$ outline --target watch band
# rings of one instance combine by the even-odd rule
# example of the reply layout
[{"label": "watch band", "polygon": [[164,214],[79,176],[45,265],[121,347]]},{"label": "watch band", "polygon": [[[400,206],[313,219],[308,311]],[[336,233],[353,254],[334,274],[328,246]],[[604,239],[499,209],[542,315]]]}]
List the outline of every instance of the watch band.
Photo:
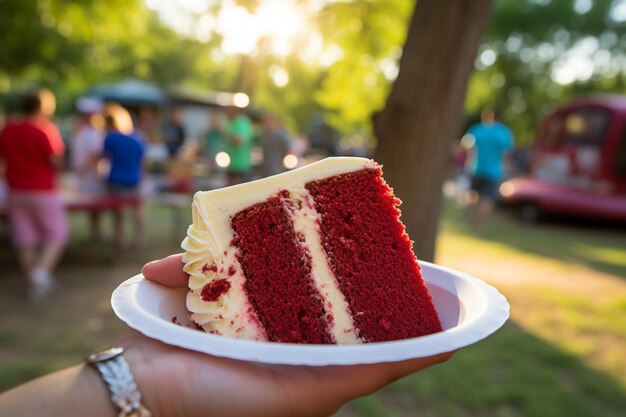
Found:
[{"label": "watch band", "polygon": [[86,362],[90,364],[96,368],[105,382],[111,395],[111,399],[119,411],[118,417],[151,417],[152,413],[147,408],[141,404],[141,395],[134,380],[132,373],[127,362],[123,356],[123,348],[117,347],[99,352],[91,355],[86,358]]}]

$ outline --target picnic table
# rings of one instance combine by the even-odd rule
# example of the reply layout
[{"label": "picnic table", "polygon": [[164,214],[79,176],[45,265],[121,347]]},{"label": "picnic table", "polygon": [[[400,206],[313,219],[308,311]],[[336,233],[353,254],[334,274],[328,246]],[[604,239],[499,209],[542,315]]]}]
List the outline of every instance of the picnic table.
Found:
[{"label": "picnic table", "polygon": [[[68,212],[93,212],[116,211],[126,207],[135,207],[142,204],[142,197],[130,196],[113,196],[109,195],[95,196],[88,196],[71,193],[62,193],[62,198]],[[0,216],[6,217],[7,213],[6,200],[0,200]]]},{"label": "picnic table", "polygon": [[[146,200],[141,196],[114,196],[110,195],[94,196],[89,196],[81,195],[71,192],[62,192],[62,198],[68,212],[71,213],[113,213],[128,207],[136,207],[141,205]],[[171,193],[158,193],[149,198],[154,204],[170,209],[171,215],[172,240],[179,241],[186,228],[184,213],[189,207],[191,198],[191,194]],[[0,221],[6,222],[7,218],[7,211],[5,199],[0,199]]]},{"label": "picnic table", "polygon": [[[143,203],[143,198],[136,196],[114,196],[110,195],[94,196],[87,196],[74,193],[64,192],[62,195],[62,199],[68,212],[73,213],[80,212],[89,213],[116,212],[126,207],[137,207]],[[7,209],[6,205],[7,201],[4,198],[0,200],[0,222],[6,222],[7,218]]]}]

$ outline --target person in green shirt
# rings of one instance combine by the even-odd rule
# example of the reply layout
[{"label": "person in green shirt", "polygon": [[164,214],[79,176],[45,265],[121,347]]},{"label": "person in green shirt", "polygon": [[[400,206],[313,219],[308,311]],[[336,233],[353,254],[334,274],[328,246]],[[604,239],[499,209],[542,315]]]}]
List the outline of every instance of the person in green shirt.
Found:
[{"label": "person in green shirt", "polygon": [[252,122],[248,116],[243,113],[240,109],[234,106],[229,106],[226,111],[227,117],[227,121],[223,132],[226,140],[226,151],[230,158],[230,164],[228,168],[228,184],[232,185],[250,180],[252,171],[251,160],[251,153],[252,143],[254,136],[254,130]]}]

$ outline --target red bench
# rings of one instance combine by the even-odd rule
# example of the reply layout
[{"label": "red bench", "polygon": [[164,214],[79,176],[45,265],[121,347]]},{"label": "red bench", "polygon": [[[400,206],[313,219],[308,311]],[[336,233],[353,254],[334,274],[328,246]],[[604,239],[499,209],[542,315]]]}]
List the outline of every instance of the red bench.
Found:
[{"label": "red bench", "polygon": [[108,211],[116,211],[126,207],[136,207],[141,205],[143,201],[143,197],[129,196],[114,196],[106,195],[97,197],[87,196],[73,195],[63,195],[64,202],[68,211],[72,212],[77,211],[97,212]]},{"label": "red bench", "polygon": [[[107,195],[95,197],[89,196],[83,196],[75,194],[63,194],[62,197],[66,207],[69,212],[85,211],[90,212],[115,211],[119,210],[125,207],[135,207],[141,205],[143,201],[142,197],[128,196],[111,196]],[[6,201],[0,201],[0,217],[6,217]]]},{"label": "red bench", "polygon": [[[143,197],[127,196],[115,196],[105,195],[96,197],[88,196],[83,196],[75,194],[63,194],[62,197],[68,212],[84,212],[89,213],[100,212],[115,212],[127,207],[135,207],[140,206],[143,202]],[[6,221],[7,215],[6,201],[0,200],[0,221]]]}]

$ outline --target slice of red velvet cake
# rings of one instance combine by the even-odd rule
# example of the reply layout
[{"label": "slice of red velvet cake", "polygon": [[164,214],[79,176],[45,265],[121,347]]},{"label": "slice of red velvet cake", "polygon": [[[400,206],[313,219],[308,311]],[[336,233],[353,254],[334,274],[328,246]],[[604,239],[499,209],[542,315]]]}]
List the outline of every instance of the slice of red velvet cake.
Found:
[{"label": "slice of red velvet cake", "polygon": [[185,270],[190,274],[187,306],[193,320],[207,332],[231,337],[291,343],[364,343],[396,340],[430,334],[441,330],[441,325],[412,250],[410,241],[400,220],[399,203],[383,179],[381,167],[373,161],[361,158],[328,158],[296,170],[253,182],[194,195],[193,222],[183,243]]}]

